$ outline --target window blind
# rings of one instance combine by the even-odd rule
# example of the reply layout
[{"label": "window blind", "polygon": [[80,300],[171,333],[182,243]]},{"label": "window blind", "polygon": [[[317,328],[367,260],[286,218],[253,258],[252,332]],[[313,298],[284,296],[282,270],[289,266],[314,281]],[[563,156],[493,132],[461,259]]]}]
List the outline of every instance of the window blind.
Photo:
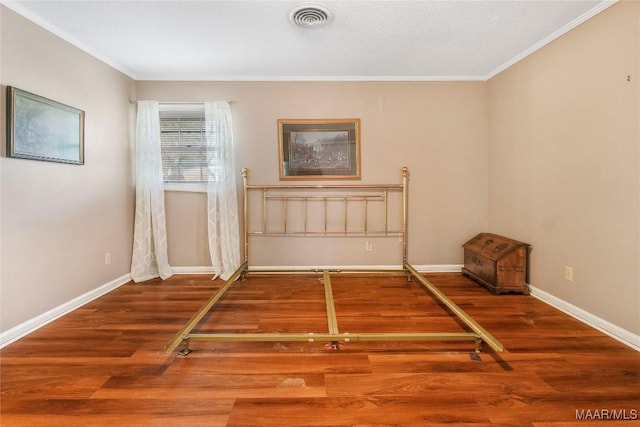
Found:
[{"label": "window blind", "polygon": [[[207,147],[206,136],[204,104],[160,104],[159,106],[162,159],[164,182],[169,183],[182,183],[207,182],[209,178],[207,167],[207,150],[216,148]],[[217,136],[215,127],[213,137]]]}]

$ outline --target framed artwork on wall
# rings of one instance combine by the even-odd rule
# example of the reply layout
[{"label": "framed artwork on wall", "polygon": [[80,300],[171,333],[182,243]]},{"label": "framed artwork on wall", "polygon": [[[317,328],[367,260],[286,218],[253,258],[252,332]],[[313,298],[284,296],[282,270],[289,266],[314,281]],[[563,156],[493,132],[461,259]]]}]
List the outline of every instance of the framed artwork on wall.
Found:
[{"label": "framed artwork on wall", "polygon": [[360,157],[360,119],[278,119],[280,180],[356,180],[361,179]]},{"label": "framed artwork on wall", "polygon": [[14,87],[7,86],[7,157],[47,161],[81,165],[84,164],[84,111],[54,101]]}]

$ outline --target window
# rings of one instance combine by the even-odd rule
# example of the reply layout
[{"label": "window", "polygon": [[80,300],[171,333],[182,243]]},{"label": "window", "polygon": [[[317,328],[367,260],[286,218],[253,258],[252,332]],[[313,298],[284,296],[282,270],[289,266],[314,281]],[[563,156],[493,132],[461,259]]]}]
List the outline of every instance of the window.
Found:
[{"label": "window", "polygon": [[178,183],[204,183],[208,182],[207,157],[207,151],[212,148],[207,148],[204,104],[191,104],[161,103],[159,107],[162,161],[164,182],[169,184]]}]

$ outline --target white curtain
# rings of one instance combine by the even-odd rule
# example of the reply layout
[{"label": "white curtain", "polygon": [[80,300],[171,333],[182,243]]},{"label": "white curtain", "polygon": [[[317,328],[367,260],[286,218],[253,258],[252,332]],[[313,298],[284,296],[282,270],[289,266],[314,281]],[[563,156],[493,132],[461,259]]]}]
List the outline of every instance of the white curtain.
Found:
[{"label": "white curtain", "polygon": [[138,106],[136,132],[136,201],[133,250],[131,272],[132,281],[139,282],[158,277],[165,279],[172,276],[173,272],[168,262],[166,226],[164,202],[164,187],[162,169],[159,113],[157,101],[138,101]]},{"label": "white curtain", "polygon": [[208,159],[209,181],[207,189],[208,211],[208,231],[210,255],[215,276],[227,280],[240,266],[240,260],[239,227],[234,146],[232,131],[231,110],[228,102],[205,102],[205,118]]}]

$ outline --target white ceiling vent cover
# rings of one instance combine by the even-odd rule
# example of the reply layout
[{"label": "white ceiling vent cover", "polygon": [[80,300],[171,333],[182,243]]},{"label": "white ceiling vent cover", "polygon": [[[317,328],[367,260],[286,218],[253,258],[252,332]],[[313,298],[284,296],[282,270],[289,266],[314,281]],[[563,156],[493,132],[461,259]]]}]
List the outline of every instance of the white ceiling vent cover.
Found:
[{"label": "white ceiling vent cover", "polygon": [[326,25],[332,18],[331,14],[328,9],[321,5],[309,3],[305,3],[294,8],[291,12],[289,18],[291,22],[300,27],[305,28],[320,28]]}]

